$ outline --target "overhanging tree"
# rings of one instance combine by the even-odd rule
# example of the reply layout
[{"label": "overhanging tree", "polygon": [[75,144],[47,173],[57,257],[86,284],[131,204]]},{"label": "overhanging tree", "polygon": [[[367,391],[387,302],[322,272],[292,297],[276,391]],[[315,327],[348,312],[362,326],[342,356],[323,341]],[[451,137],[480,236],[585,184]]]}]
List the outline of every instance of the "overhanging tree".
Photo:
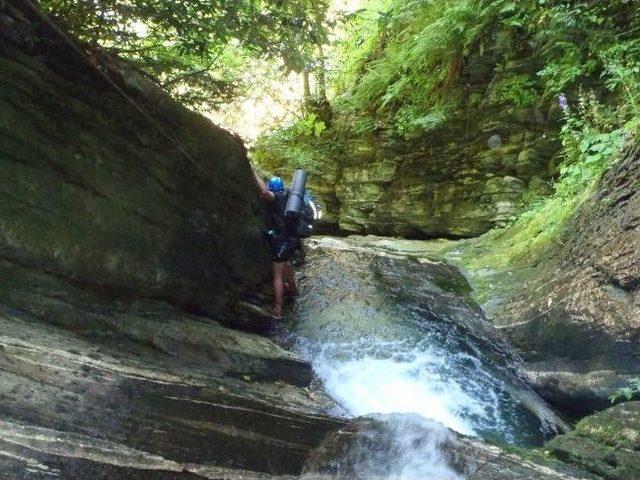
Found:
[{"label": "overhanging tree", "polygon": [[317,46],[327,41],[327,14],[329,0],[138,0],[40,0],[40,6],[54,20],[87,44],[102,47],[133,62],[141,69],[159,80],[162,86],[186,103],[200,107],[211,107],[237,93],[239,75],[243,67],[242,57],[255,57],[281,62],[283,70],[301,72],[313,56]]}]

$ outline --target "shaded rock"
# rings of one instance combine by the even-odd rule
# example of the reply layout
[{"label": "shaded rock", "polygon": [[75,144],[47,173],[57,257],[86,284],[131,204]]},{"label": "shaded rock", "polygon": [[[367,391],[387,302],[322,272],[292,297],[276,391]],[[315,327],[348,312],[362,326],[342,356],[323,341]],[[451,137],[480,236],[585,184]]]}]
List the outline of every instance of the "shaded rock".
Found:
[{"label": "shaded rock", "polygon": [[[80,284],[131,296],[162,299],[217,315],[244,292],[254,290],[269,274],[269,256],[262,237],[261,206],[256,196],[243,142],[201,116],[178,105],[149,80],[115,60],[82,56],[59,33],[54,31],[22,1],[2,2],[2,13],[11,20],[0,29],[0,186],[0,257],[62,276]],[[110,78],[110,84],[91,62],[96,62]]]},{"label": "shaded rock", "polygon": [[640,402],[627,402],[583,419],[577,424],[575,430],[569,434],[560,436],[549,442],[545,447],[552,455],[566,462],[578,465],[607,479],[624,480],[634,480],[640,477]]},{"label": "shaded rock", "polygon": [[579,415],[584,412],[590,412],[604,409],[610,406],[609,396],[618,389],[626,385],[628,379],[633,378],[633,369],[627,365],[615,363],[615,359],[605,358],[585,361],[575,361],[562,357],[546,361],[528,362],[526,367],[529,377],[543,397],[562,411],[574,416]]},{"label": "shaded rock", "polygon": [[[608,406],[608,396],[626,384],[626,380],[640,375],[640,249],[640,157],[640,150],[632,147],[603,177],[592,196],[585,201],[558,241],[539,265],[519,273],[517,281],[513,276],[497,276],[496,283],[505,296],[492,314],[529,363],[532,377],[538,384],[543,395],[564,411],[580,416]],[[516,284],[524,288],[517,290],[511,287]]]},{"label": "shaded rock", "polygon": [[325,435],[343,423],[322,413],[333,404],[321,393],[306,389],[313,378],[311,368],[265,338],[227,329],[213,321],[192,317],[162,303],[146,302],[124,306],[105,302],[56,278],[22,269],[19,276],[15,270],[11,274],[19,285],[32,287],[0,292],[0,411],[3,421],[0,427],[0,439],[11,453],[0,457],[3,471],[14,472],[17,478],[34,478],[24,472],[32,464],[46,465],[51,471],[110,472],[111,478],[127,478],[127,471],[138,478],[177,478],[173,474],[153,472],[212,467],[278,474],[297,474],[306,457]]},{"label": "shaded rock", "polygon": [[[455,237],[470,237],[479,235],[511,218],[523,202],[525,195],[536,195],[549,190],[541,178],[549,179],[550,164],[553,156],[547,153],[547,134],[552,135],[551,127],[545,123],[536,126],[515,124],[508,129],[532,129],[530,137],[522,136],[505,140],[501,147],[492,149],[485,143],[490,136],[480,131],[473,132],[468,140],[459,141],[465,120],[455,121],[448,127],[451,131],[439,131],[430,136],[410,141],[380,132],[366,137],[342,138],[337,136],[330,141],[341,146],[340,153],[319,153],[310,180],[310,187],[323,200],[327,212],[320,229],[350,234],[371,234],[412,238]],[[272,156],[261,156],[263,166],[283,174],[287,160],[276,156],[282,152],[274,152]],[[325,147],[309,145],[309,149]]]}]

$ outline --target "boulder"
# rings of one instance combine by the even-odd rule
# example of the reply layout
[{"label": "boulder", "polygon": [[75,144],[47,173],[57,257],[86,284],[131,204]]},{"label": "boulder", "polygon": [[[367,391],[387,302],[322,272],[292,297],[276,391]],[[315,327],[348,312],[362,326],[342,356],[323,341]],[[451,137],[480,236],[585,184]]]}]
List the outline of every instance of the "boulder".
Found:
[{"label": "boulder", "polygon": [[640,478],[640,402],[626,402],[583,419],[576,426],[575,430],[569,434],[557,437],[546,445],[545,449],[557,458],[569,463],[578,465],[604,478],[614,480],[634,480]]},{"label": "boulder", "polygon": [[123,295],[158,299],[218,315],[244,292],[253,290],[269,275],[269,255],[262,237],[261,209],[242,142],[207,119],[178,105],[146,78],[116,59],[82,53],[72,40],[55,30],[26,2],[11,1],[1,3],[0,32],[0,258],[51,273],[83,285]]}]

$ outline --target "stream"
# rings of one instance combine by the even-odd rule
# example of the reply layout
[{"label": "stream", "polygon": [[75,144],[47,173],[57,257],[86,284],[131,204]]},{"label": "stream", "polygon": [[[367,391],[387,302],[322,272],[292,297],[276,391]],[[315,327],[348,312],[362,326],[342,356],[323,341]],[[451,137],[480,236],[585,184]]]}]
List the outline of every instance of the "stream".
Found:
[{"label": "stream", "polygon": [[555,433],[553,414],[530,388],[521,372],[519,359],[496,332],[470,296],[470,287],[460,272],[446,263],[424,259],[381,254],[372,249],[353,248],[337,239],[311,241],[305,264],[300,273],[301,295],[291,308],[281,335],[290,348],[310,362],[326,390],[338,404],[333,413],[347,418],[365,416],[385,421],[392,436],[391,443],[376,453],[370,451],[354,452],[349,462],[359,478],[451,480],[464,477],[450,467],[442,451],[442,444],[452,440],[452,434],[445,427],[465,436],[477,437],[495,443],[520,446],[538,446]]}]

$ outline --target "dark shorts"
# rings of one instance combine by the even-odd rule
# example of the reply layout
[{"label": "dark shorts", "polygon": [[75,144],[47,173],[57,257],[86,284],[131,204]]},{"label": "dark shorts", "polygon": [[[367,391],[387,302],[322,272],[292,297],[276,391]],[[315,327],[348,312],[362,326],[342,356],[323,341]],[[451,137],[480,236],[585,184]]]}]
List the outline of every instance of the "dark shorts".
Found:
[{"label": "dark shorts", "polygon": [[278,263],[290,261],[299,247],[300,239],[291,237],[289,238],[275,237],[271,239],[272,261]]}]

